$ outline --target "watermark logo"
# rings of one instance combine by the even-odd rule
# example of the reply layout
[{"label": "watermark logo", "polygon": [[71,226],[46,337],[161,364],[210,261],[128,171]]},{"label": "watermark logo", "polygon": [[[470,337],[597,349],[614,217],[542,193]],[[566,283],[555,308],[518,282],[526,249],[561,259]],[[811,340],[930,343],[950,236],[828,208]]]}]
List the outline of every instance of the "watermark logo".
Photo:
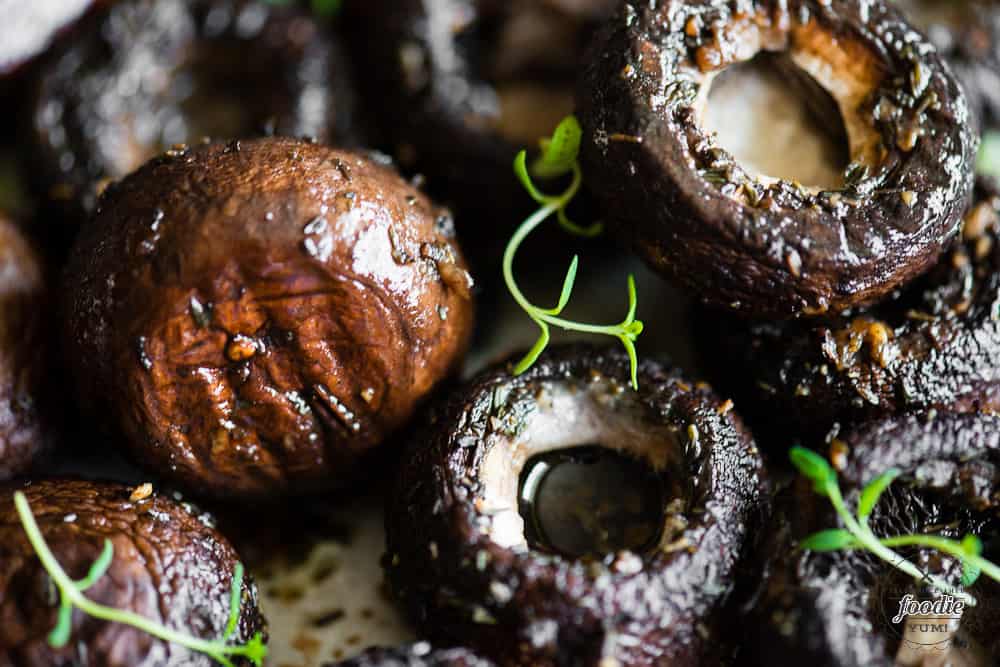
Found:
[{"label": "watermark logo", "polygon": [[980,600],[976,607],[971,605],[969,595],[961,589],[942,590],[931,585],[928,578],[918,582],[898,571],[893,572],[876,583],[875,590],[882,617],[880,624],[885,632],[900,639],[901,649],[913,654],[925,651],[943,651],[966,648],[970,630],[978,624],[983,610],[978,608],[986,601]]}]

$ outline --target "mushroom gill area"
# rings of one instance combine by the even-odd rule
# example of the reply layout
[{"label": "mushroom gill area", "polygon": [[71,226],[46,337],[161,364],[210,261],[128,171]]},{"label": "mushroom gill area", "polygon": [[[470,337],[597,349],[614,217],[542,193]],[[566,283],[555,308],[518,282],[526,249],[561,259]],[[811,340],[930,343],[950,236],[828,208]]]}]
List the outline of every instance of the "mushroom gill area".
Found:
[{"label": "mushroom gill area", "polygon": [[623,550],[643,554],[676,541],[685,526],[685,496],[679,471],[682,448],[674,431],[642,420],[627,397],[600,382],[575,390],[559,385],[548,388],[516,435],[493,434],[479,471],[482,483],[481,512],[491,518],[490,537],[497,544],[507,548],[551,553],[571,558],[598,558]]},{"label": "mushroom gill area", "polygon": [[819,190],[837,190],[844,186],[844,173],[849,161],[849,149],[845,125],[837,104],[828,92],[803,70],[799,69],[783,55],[760,53],[751,60],[731,66],[710,79],[704,86],[708,89],[707,101],[701,115],[701,126],[706,132],[715,134],[717,145],[727,150],[750,175],[766,183],[779,179],[798,182],[809,188]]}]

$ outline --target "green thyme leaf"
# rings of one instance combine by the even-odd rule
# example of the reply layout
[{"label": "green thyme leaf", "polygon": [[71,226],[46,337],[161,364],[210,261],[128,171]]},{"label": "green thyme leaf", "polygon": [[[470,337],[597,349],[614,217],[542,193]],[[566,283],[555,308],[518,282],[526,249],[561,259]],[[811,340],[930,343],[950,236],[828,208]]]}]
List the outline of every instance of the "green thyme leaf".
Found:
[{"label": "green thyme leaf", "polygon": [[812,551],[821,552],[829,552],[857,546],[857,541],[849,531],[842,529],[830,529],[818,532],[811,535],[799,543],[799,548]]},{"label": "green thyme leaf", "polygon": [[979,173],[999,179],[1000,179],[1000,131],[987,131],[983,136],[977,160],[976,168]]},{"label": "green thyme leaf", "polygon": [[879,499],[884,492],[901,473],[901,471],[894,469],[890,469],[868,484],[863,490],[859,498],[858,511],[858,517],[861,521],[865,521],[871,514]]},{"label": "green thyme leaf", "polygon": [[46,572],[59,591],[60,603],[56,624],[48,637],[49,644],[56,649],[68,644],[72,631],[72,614],[74,608],[96,619],[130,626],[166,642],[174,643],[209,657],[224,667],[233,667],[232,656],[244,656],[258,667],[262,665],[268,651],[259,632],[246,644],[232,645],[227,642],[237,628],[238,623],[243,570],[242,563],[235,567],[230,598],[230,613],[223,638],[216,640],[206,640],[167,626],[131,611],[102,605],[85,596],[84,591],[105,575],[113,560],[113,545],[107,539],[101,554],[90,567],[87,576],[79,581],[73,581],[58,562],[45,540],[23,492],[17,491],[14,495],[14,504],[26,536]]},{"label": "green thyme leaf", "polygon": [[521,291],[513,275],[513,263],[518,249],[527,236],[546,220],[555,215],[560,225],[574,234],[592,236],[601,232],[600,224],[584,227],[578,226],[566,217],[565,210],[580,189],[582,182],[582,174],[577,160],[581,137],[580,126],[575,117],[569,116],[560,123],[551,138],[541,142],[543,153],[530,172],[543,177],[555,177],[569,173],[573,176],[566,190],[558,195],[547,195],[536,187],[527,167],[526,151],[520,150],[512,165],[516,176],[529,194],[541,207],[517,228],[508,243],[504,253],[502,268],[504,279],[513,298],[539,328],[539,337],[528,353],[512,368],[515,375],[526,371],[535,363],[550,341],[550,326],[583,333],[612,336],[620,340],[629,357],[632,387],[637,389],[637,374],[638,360],[634,342],[643,331],[643,323],[635,319],[637,301],[634,277],[629,276],[628,283],[629,308],[625,320],[618,324],[598,325],[577,322],[559,317],[571,298],[579,264],[579,257],[574,257],[564,278],[558,302],[554,308],[547,309],[532,304]]},{"label": "green thyme leaf", "polygon": [[542,152],[538,159],[532,165],[532,173],[537,177],[547,179],[556,178],[570,173],[576,164],[578,159],[582,135],[582,130],[575,116],[567,116],[557,127],[551,138],[541,140],[540,145]]},{"label": "green thyme leaf", "polygon": [[790,457],[791,461],[799,471],[802,474],[812,481],[817,492],[823,495],[827,495],[827,489],[828,485],[835,482],[836,474],[825,458],[813,451],[803,447],[797,446],[790,449]]}]

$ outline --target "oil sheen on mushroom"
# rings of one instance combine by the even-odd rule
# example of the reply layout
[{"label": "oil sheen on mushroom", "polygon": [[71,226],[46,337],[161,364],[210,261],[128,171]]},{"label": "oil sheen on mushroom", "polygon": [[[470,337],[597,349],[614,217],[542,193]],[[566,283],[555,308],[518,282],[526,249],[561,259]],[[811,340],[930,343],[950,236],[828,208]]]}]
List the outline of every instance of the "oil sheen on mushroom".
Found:
[{"label": "oil sheen on mushroom", "polygon": [[[212,527],[212,517],[185,503],[179,503],[154,495],[135,501],[132,488],[119,484],[57,479],[0,487],[0,618],[0,663],[25,667],[51,667],[55,665],[100,665],[104,667],[155,667],[169,664],[202,667],[216,664],[211,658],[159,640],[133,627],[94,619],[76,611],[73,616],[70,642],[62,649],[51,648],[46,640],[57,619],[53,587],[26,536],[12,503],[13,492],[24,491],[42,534],[60,565],[75,579],[81,579],[101,553],[105,539],[111,540],[115,553],[109,569],[87,592],[88,597],[105,605],[133,612],[166,626],[212,641],[222,635],[229,619],[232,576],[239,557],[226,540]],[[257,632],[267,630],[257,602],[257,589],[249,574],[243,578],[240,613],[233,642],[246,642]]]},{"label": "oil sheen on mushroom", "polygon": [[[757,569],[765,574],[746,631],[745,654],[752,665],[796,664],[829,667],[922,667],[947,664],[959,667],[988,667],[1000,661],[1000,644],[996,631],[1000,609],[1000,585],[983,575],[968,591],[979,604],[966,608],[959,621],[942,619],[936,624],[949,627],[919,636],[904,623],[893,622],[900,609],[900,601],[907,593],[919,599],[933,599],[936,595],[899,570],[860,549],[822,553],[796,549],[797,542],[816,531],[838,525],[829,501],[815,493],[810,482],[801,477],[776,503],[775,514],[761,551],[769,560]],[[932,413],[891,417],[860,426],[842,437],[843,456],[833,458],[848,507],[855,508],[861,488],[891,467],[903,473],[883,495],[869,521],[878,536],[931,533],[960,541],[967,533],[979,536],[985,544],[984,555],[995,562],[1000,555],[1000,494],[1000,421],[994,416]],[[958,588],[963,567],[955,559],[934,550],[916,547],[897,551],[922,570],[943,578]]]},{"label": "oil sheen on mushroom", "polygon": [[735,395],[764,444],[781,436],[780,447],[787,446],[789,433],[818,437],[836,422],[844,424],[907,411],[934,409],[967,412],[1000,410],[1000,372],[996,366],[1000,353],[1000,211],[1000,193],[992,182],[982,178],[976,187],[975,201],[966,212],[962,234],[931,270],[890,299],[870,309],[851,312],[819,322],[745,323],[723,318],[715,311],[703,313],[702,355],[713,372],[715,382]]},{"label": "oil sheen on mushroom", "polygon": [[449,216],[377,158],[292,139],[273,138],[204,146],[155,159],[104,193],[98,214],[77,241],[67,269],[63,305],[65,344],[74,363],[78,396],[114,431],[122,434],[136,461],[200,493],[231,497],[299,492],[345,486],[357,481],[368,455],[407,421],[417,406],[462,359],[471,332],[473,315],[472,282],[453,237]]},{"label": "oil sheen on mushroom", "polygon": [[456,207],[461,242],[493,267],[508,236],[533,205],[512,173],[511,165],[518,149],[536,147],[539,139],[549,135],[562,118],[573,111],[573,87],[587,40],[601,20],[613,10],[616,0],[368,0],[344,5],[351,24],[347,33],[364,67],[365,75],[360,82],[380,116],[388,139],[394,144],[402,167],[426,174],[431,193]]},{"label": "oil sheen on mushroom", "polygon": [[[721,0],[652,1],[628,0],[599,33],[590,51],[576,99],[584,132],[581,159],[588,184],[608,212],[610,227],[657,271],[691,289],[702,301],[745,315],[782,318],[836,312],[879,300],[927,269],[957,233],[973,184],[973,163],[978,142],[968,105],[958,82],[931,44],[886,1],[759,0],[737,3]],[[763,52],[784,55],[836,101],[847,139],[850,161],[840,188],[815,187],[746,169],[703,126],[705,104],[715,76]]]},{"label": "oil sheen on mushroom", "polygon": [[[763,466],[752,439],[731,407],[704,386],[688,384],[675,370],[651,361],[639,362],[639,392],[631,391],[629,359],[621,351],[570,345],[549,349],[528,372],[513,378],[506,363],[485,371],[435,410],[405,456],[388,508],[386,569],[391,588],[421,629],[443,642],[462,642],[503,665],[646,665],[711,663],[732,648],[726,630],[738,566],[768,508]],[[564,506],[581,500],[597,511],[586,517],[576,516]],[[600,524],[608,516],[618,517],[622,529]],[[626,476],[639,495],[622,493]]]},{"label": "oil sheen on mushroom", "polygon": [[207,137],[222,140],[264,134],[278,134],[351,144],[355,138],[354,98],[345,57],[335,36],[322,23],[292,3],[279,7],[255,0],[140,0],[115,4],[88,21],[52,55],[41,68],[31,112],[31,149],[37,154],[36,186],[63,211],[73,214],[70,224],[94,208],[97,196],[109,181],[125,176],[148,159],[177,144],[196,143]]}]

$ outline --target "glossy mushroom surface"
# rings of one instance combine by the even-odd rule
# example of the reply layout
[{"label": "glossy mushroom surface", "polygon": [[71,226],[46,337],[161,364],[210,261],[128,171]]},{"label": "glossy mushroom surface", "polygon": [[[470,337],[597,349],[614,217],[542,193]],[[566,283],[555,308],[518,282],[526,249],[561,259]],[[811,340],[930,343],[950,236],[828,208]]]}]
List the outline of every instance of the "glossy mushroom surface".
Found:
[{"label": "glossy mushroom surface", "polygon": [[0,213],[0,481],[25,472],[54,444],[57,427],[57,412],[48,392],[53,357],[57,356],[49,338],[54,309],[42,259],[17,225]]},{"label": "glossy mushroom surface", "polygon": [[539,139],[549,136],[563,117],[573,112],[573,88],[587,41],[602,19],[613,11],[617,0],[401,0],[369,0],[345,5],[354,51],[363,64],[360,79],[403,168],[426,175],[430,193],[456,208],[459,235],[465,247],[492,270],[498,264],[504,243],[534,206],[515,177],[511,166],[519,149],[535,150]]},{"label": "glossy mushroom surface", "polygon": [[95,417],[123,435],[134,459],[144,466],[203,494],[230,497],[297,493],[348,486],[363,472],[363,462],[385,439],[405,424],[421,401],[461,362],[473,325],[472,281],[453,237],[449,215],[386,166],[364,155],[291,139],[275,138],[204,146],[155,159],[104,193],[98,214],[78,238],[66,272],[63,307],[65,345],[73,361],[79,398],[91,407]]},{"label": "glossy mushroom surface", "polygon": [[[845,667],[942,664],[982,667],[996,664],[1000,651],[996,633],[1000,585],[983,575],[966,591],[978,600],[957,618],[949,614],[936,619],[907,616],[904,622],[893,622],[906,594],[931,601],[942,596],[864,550],[843,550],[825,553],[797,549],[798,542],[814,532],[839,526],[829,501],[815,493],[809,480],[799,479],[776,503],[774,518],[761,552],[769,557],[747,628],[745,652],[754,665],[795,664]],[[866,424],[843,436],[847,454],[833,461],[840,464],[839,479],[848,508],[856,508],[861,488],[892,467],[903,473],[883,495],[869,520],[875,534],[882,537],[928,533],[960,540],[968,533],[982,538],[985,557],[997,562],[1000,530],[1000,475],[1000,421],[994,416],[937,414],[887,418]],[[896,551],[919,568],[959,588],[963,567],[954,558],[924,547],[901,547]]]},{"label": "glossy mushroom surface", "polygon": [[762,431],[820,437],[835,423],[845,424],[908,411],[934,409],[967,412],[1000,410],[1000,374],[997,369],[1000,347],[1000,193],[992,181],[980,179],[974,204],[966,212],[962,235],[929,272],[904,288],[894,297],[874,307],[822,322],[746,323],[723,318],[716,312],[702,312],[706,335],[702,339],[702,355],[713,370],[716,383],[733,393],[752,419],[763,424]]},{"label": "glossy mushroom surface", "polygon": [[[239,557],[225,539],[212,528],[212,518],[190,506],[118,484],[62,479],[13,484],[0,488],[0,619],[0,663],[28,667],[50,667],[54,665],[101,665],[107,667],[151,667],[169,664],[206,667],[217,664],[209,657],[161,640],[129,626],[104,621],[74,612],[69,643],[61,649],[52,648],[46,640],[56,621],[58,606],[51,580],[42,567],[14,510],[13,493],[23,491],[46,542],[62,568],[74,579],[82,579],[101,552],[107,538],[115,551],[108,572],[86,591],[89,598],[101,604],[130,611],[178,631],[213,641],[224,634],[229,618],[232,576]],[[257,589],[247,574],[241,587],[241,610],[232,642],[241,643],[267,628],[257,604]]]},{"label": "glossy mushroom surface", "polygon": [[114,4],[85,23],[48,58],[39,71],[31,112],[30,148],[38,158],[32,173],[36,185],[73,227],[94,209],[99,192],[111,181],[123,177],[154,156],[179,144],[194,144],[207,137],[222,140],[273,133],[352,145],[357,139],[355,99],[347,59],[335,34],[318,18],[290,3],[280,7],[256,0],[143,0]]},{"label": "glossy mushroom surface", "polygon": [[[650,360],[639,363],[639,392],[629,390],[629,361],[624,352],[580,346],[549,349],[525,374],[512,378],[507,364],[486,370],[434,412],[404,459],[388,508],[386,569],[391,588],[421,629],[443,640],[461,641],[504,665],[618,664],[627,666],[712,662],[728,651],[726,626],[737,564],[748,550],[768,507],[763,466],[752,439],[728,404],[704,387],[692,387],[674,370]],[[656,472],[665,490],[655,518],[658,538],[644,549],[622,548],[595,556],[567,555],[530,541],[518,503],[519,483],[531,458],[580,446],[592,445],[635,458]],[[615,505],[615,495],[603,499]]]},{"label": "glossy mushroom surface", "polygon": [[[929,268],[957,232],[973,185],[973,163],[978,142],[967,102],[956,79],[929,42],[890,3],[800,0],[733,3],[723,0],[655,1],[629,0],[606,25],[592,47],[577,98],[584,135],[581,157],[587,181],[608,212],[610,226],[656,270],[690,289],[705,302],[746,315],[781,318],[828,313],[874,302]],[[847,136],[851,161],[839,191],[749,173],[703,129],[702,118],[711,81],[719,72],[763,52],[781,53],[835,99]]]},{"label": "glossy mushroom surface", "polygon": [[1000,122],[1000,5],[993,0],[906,0],[901,6],[926,33],[951,66],[962,83],[970,103],[983,129],[996,128]]}]

